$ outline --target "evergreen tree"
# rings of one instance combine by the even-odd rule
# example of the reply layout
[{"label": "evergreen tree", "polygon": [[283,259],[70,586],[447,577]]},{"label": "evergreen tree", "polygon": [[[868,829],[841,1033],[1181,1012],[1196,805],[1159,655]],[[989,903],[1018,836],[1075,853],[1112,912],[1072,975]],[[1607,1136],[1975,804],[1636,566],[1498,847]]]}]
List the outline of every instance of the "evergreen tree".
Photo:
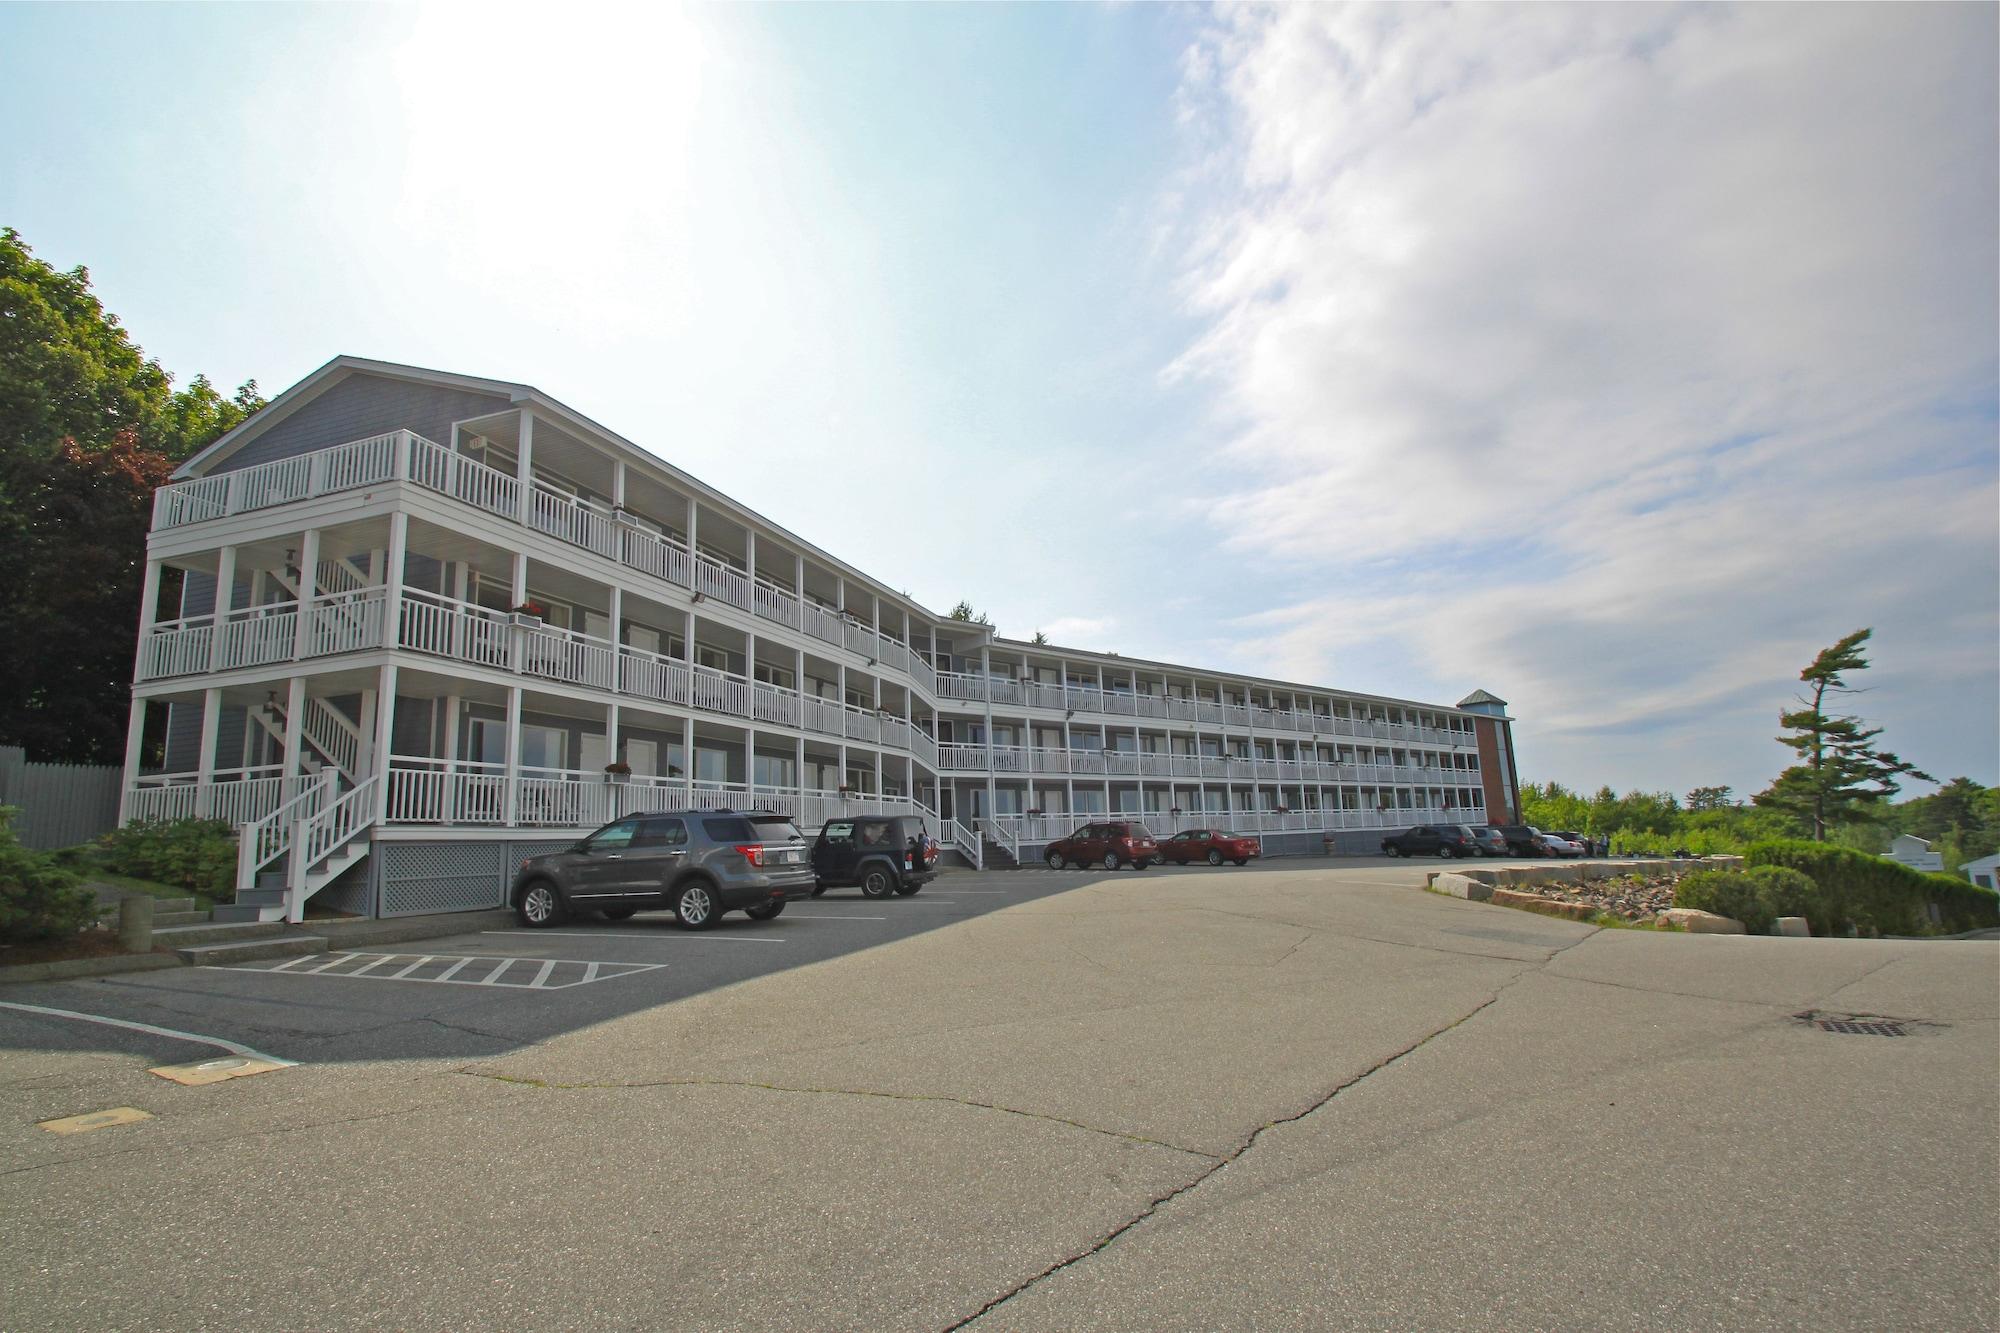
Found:
[{"label": "evergreen tree", "polygon": [[1803,762],[1785,769],[1767,790],[1752,797],[1758,806],[1792,816],[1817,840],[1826,841],[1828,826],[1856,819],[1900,790],[1898,779],[1905,776],[1925,781],[1936,780],[1874,744],[1882,729],[1864,727],[1859,718],[1827,711],[1828,697],[1857,692],[1843,677],[1869,667],[1861,648],[1873,631],[1863,627],[1820,652],[1800,674],[1809,691],[1800,708],[1780,714],[1780,724],[1789,734],[1776,738],[1799,754]]}]

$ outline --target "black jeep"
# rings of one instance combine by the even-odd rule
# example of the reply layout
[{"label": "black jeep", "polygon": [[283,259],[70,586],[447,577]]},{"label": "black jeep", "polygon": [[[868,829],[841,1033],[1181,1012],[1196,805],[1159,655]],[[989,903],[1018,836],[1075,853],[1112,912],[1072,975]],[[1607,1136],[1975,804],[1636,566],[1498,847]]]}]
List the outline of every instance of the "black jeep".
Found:
[{"label": "black jeep", "polygon": [[859,815],[827,820],[811,849],[810,860],[816,882],[811,896],[818,897],[829,888],[858,885],[866,897],[910,896],[936,876],[937,845],[926,833],[922,819],[913,816]]}]

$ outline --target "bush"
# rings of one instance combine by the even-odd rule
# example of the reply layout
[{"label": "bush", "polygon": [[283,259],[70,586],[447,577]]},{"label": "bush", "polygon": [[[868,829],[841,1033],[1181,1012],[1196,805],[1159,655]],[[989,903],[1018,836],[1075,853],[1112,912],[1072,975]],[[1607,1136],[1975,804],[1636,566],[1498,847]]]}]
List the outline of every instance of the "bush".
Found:
[{"label": "bush", "polygon": [[1675,887],[1674,902],[1676,907],[1697,909],[1741,921],[1749,932],[1757,934],[1768,933],[1777,914],[1770,892],[1760,880],[1748,873],[1728,870],[1707,870],[1692,873],[1680,878]]},{"label": "bush", "polygon": [[1931,897],[1931,902],[1937,906],[1941,919],[1941,929],[1948,933],[2000,926],[2000,893],[1951,874],[1932,873],[1924,875]]},{"label": "bush", "polygon": [[111,871],[167,884],[212,898],[227,898],[233,890],[237,856],[235,839],[228,824],[217,820],[138,820],[98,839],[104,865]]},{"label": "bush", "polygon": [[[1952,932],[2000,924],[2000,895],[1951,876],[1922,873],[1887,859],[1833,845],[1801,840],[1771,840],[1753,844],[1745,854],[1750,866],[1783,867],[1803,872],[1816,884],[1835,932],[1843,932],[1850,923],[1860,930],[1888,934],[1913,934],[1941,929]],[[1932,924],[1931,909],[1935,907],[1940,923]]]},{"label": "bush", "polygon": [[1723,830],[1695,828],[1679,832],[1658,833],[1636,830],[1622,830],[1610,835],[1612,855],[1646,855],[1669,856],[1676,851],[1687,851],[1699,856],[1742,853],[1745,843]]},{"label": "bush", "polygon": [[1758,884],[1775,917],[1804,917],[1814,935],[1823,937],[1835,934],[1835,916],[1826,897],[1810,877],[1799,871],[1779,866],[1755,866],[1742,873]]},{"label": "bush", "polygon": [[22,847],[10,827],[15,807],[0,807],[0,944],[24,944],[69,938],[94,922],[98,910],[93,893],[84,888],[78,876],[55,865],[53,858]]}]

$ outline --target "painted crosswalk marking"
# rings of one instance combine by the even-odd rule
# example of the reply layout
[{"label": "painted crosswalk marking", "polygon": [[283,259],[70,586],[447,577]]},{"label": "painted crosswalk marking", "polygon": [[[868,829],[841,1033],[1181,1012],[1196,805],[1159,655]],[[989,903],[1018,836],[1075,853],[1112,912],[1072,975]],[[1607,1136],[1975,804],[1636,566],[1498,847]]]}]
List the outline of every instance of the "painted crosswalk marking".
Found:
[{"label": "painted crosswalk marking", "polygon": [[309,967],[297,968],[303,959],[221,965],[215,970],[236,970],[300,976],[350,977],[374,981],[398,981],[494,987],[504,989],[550,990],[570,988],[664,968],[668,964],[527,958],[515,956],[471,956],[344,952]]}]

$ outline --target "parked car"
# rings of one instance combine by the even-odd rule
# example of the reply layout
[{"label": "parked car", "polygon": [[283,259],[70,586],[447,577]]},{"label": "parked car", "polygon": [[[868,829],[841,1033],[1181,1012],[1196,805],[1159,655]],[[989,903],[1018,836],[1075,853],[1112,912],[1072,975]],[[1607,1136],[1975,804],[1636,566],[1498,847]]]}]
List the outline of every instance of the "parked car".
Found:
[{"label": "parked car", "polygon": [[1594,855],[1599,854],[1594,840],[1585,834],[1572,831],[1555,831],[1554,836],[1577,844],[1581,855]]},{"label": "parked car", "polygon": [[615,921],[642,910],[671,909],[682,926],[696,931],[710,928],[724,913],[738,909],[760,922],[782,914],[789,897],[809,893],[814,883],[804,838],[787,815],[695,810],[631,816],[608,823],[566,850],[522,860],[509,896],[521,923],[534,928],[555,925],[574,912],[596,911]]},{"label": "parked car", "polygon": [[1523,825],[1489,825],[1502,833],[1511,855],[1527,857],[1546,855],[1545,847],[1541,842],[1541,831],[1531,826]]},{"label": "parked car", "polygon": [[1445,825],[1438,826],[1422,825],[1382,839],[1382,850],[1389,856],[1437,855],[1443,857],[1469,857],[1478,855],[1478,846],[1470,827]]},{"label": "parked car", "polygon": [[1043,857],[1051,869],[1100,865],[1106,870],[1115,870],[1126,863],[1141,871],[1159,859],[1158,845],[1143,825],[1135,822],[1116,821],[1086,825],[1066,837],[1049,843]]},{"label": "parked car", "polygon": [[821,896],[828,888],[858,885],[866,897],[910,896],[935,877],[939,850],[927,834],[922,820],[914,816],[866,815],[827,820],[811,848],[810,859],[816,882],[811,896]]},{"label": "parked car", "polygon": [[1480,855],[1487,856],[1503,857],[1510,854],[1509,847],[1505,836],[1497,827],[1472,827],[1471,832]]},{"label": "parked car", "polygon": [[1542,855],[1558,857],[1580,857],[1584,855],[1583,845],[1555,833],[1542,833],[1539,840],[1542,845]]},{"label": "parked car", "polygon": [[1215,828],[1203,828],[1183,831],[1158,842],[1160,859],[1182,865],[1201,860],[1212,866],[1220,866],[1226,861],[1242,866],[1261,856],[1261,842],[1258,838],[1235,835]]}]

